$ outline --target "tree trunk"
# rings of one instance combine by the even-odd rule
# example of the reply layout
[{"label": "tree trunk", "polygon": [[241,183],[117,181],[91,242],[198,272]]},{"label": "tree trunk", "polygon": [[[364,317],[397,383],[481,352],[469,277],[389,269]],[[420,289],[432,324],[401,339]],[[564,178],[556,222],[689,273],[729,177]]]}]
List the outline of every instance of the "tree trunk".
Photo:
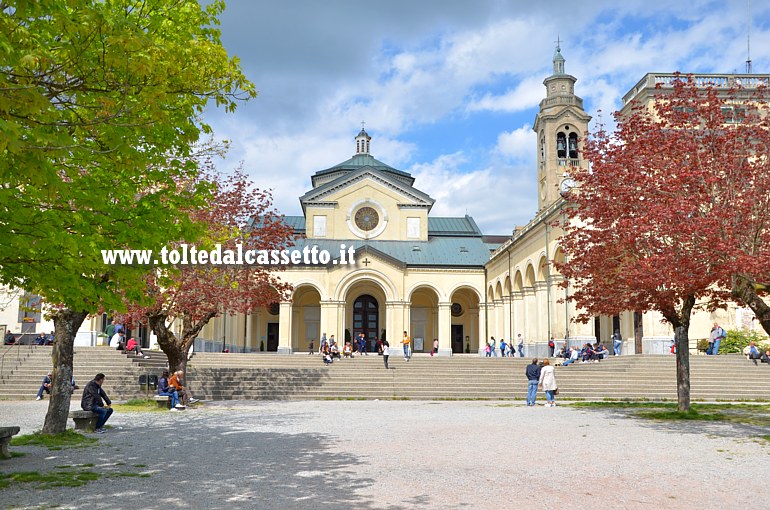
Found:
[{"label": "tree trunk", "polygon": [[675,335],[676,357],[677,381],[677,389],[678,411],[688,411],[690,408],[690,393],[691,389],[690,378],[689,351],[689,338],[688,327],[678,327]]},{"label": "tree trunk", "polygon": [[679,411],[689,411],[691,402],[690,401],[691,386],[690,381],[689,348],[689,328],[692,310],[695,304],[695,297],[691,295],[686,298],[682,304],[681,313],[677,314],[674,309],[663,311],[664,318],[674,327],[675,333],[676,363],[677,392],[678,408]]},{"label": "tree trunk", "polygon": [[49,404],[42,432],[46,434],[54,434],[66,431],[72,393],[72,387],[74,339],[77,332],[89,313],[65,309],[53,315],[55,343],[52,347],[52,354],[53,374]]},{"label": "tree trunk", "polygon": [[754,282],[745,276],[741,275],[734,275],[732,279],[732,286],[731,293],[733,298],[747,306],[753,311],[763,329],[770,335],[770,307],[757,293]]},{"label": "tree trunk", "polygon": [[151,329],[155,332],[159,346],[166,355],[168,359],[169,369],[171,373],[181,369],[186,371],[187,353],[182,347],[175,334],[167,326],[167,315],[159,313],[149,315],[148,320]]},{"label": "tree trunk", "polygon": [[169,368],[171,372],[182,370],[186,373],[186,367],[188,359],[188,353],[195,339],[202,329],[210,320],[219,314],[216,312],[210,312],[204,315],[201,319],[194,323],[188,314],[183,314],[182,319],[183,326],[181,339],[174,334],[167,326],[168,316],[164,313],[159,312],[148,316],[148,321],[150,326],[155,333],[157,338],[159,347],[167,356],[169,364]]}]

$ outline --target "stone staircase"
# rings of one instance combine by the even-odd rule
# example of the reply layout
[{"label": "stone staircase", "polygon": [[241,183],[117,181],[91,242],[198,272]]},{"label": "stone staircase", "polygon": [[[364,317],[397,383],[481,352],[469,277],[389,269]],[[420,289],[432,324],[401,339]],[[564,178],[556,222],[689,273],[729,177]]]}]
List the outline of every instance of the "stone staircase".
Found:
[{"label": "stone staircase", "polygon": [[[524,371],[529,360],[516,358],[483,358],[473,355],[461,355],[448,358],[416,355],[408,365],[401,357],[390,358],[391,370],[384,370],[381,356],[373,355],[338,361],[326,368],[318,355],[297,354],[288,356],[272,354],[196,353],[188,366],[188,382],[196,397],[208,400],[313,399],[405,399],[425,400],[446,399],[524,399],[527,387]],[[614,358],[598,363],[577,364],[555,368],[561,399],[612,400],[676,400],[675,360],[673,356],[636,355]],[[722,355],[717,357],[691,356],[692,400],[715,401],[770,400],[770,368],[765,364],[754,365],[740,355]],[[148,351],[150,359],[135,358],[105,347],[75,347],[74,376],[81,388],[98,372],[106,373],[105,389],[112,399],[121,400],[143,396],[146,391],[137,384],[141,374],[159,375],[168,362],[162,352]],[[6,351],[0,376],[0,399],[33,399],[43,378],[51,366],[50,347],[23,345],[20,351]]]},{"label": "stone staircase", "polygon": [[[138,377],[143,374],[158,374],[167,364],[166,356],[161,352],[148,351],[149,359],[138,358],[107,347],[75,347],[73,369],[76,382],[81,389],[100,371],[106,375],[104,387],[111,399],[122,400],[142,396],[146,393],[138,384]],[[52,367],[51,347],[26,345],[7,348],[0,351],[0,356],[5,355],[0,376],[0,399],[29,399],[35,397],[43,378]],[[82,392],[77,390],[72,398],[80,399]]]},{"label": "stone staircase", "polygon": [[[190,385],[197,397],[211,400],[254,399],[524,399],[527,387],[524,371],[529,360],[516,358],[480,358],[476,356],[455,356],[451,358],[416,356],[408,364],[401,358],[390,359],[391,370],[385,371],[381,356],[371,355],[367,357],[338,361],[328,368],[324,366],[319,356],[293,355],[198,353],[188,367]],[[561,399],[612,400],[626,399],[641,400],[676,400],[676,372],[674,356],[637,356],[616,357],[599,363],[576,364],[555,368]],[[691,396],[693,400],[770,400],[770,368],[765,364],[754,365],[738,354],[714,357],[696,356],[691,357]]]}]

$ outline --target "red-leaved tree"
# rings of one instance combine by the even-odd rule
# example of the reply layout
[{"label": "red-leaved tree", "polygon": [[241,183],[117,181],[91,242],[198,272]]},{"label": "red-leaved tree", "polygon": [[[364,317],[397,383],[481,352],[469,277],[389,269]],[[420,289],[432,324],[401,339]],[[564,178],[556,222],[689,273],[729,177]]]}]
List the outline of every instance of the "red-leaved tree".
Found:
[{"label": "red-leaved tree", "polygon": [[689,350],[689,327],[693,309],[714,310],[724,306],[731,296],[752,307],[766,330],[770,331],[770,315],[766,304],[756,293],[761,286],[755,283],[769,280],[770,256],[770,132],[765,86],[751,91],[737,87],[727,91],[697,87],[692,78],[680,77],[669,87],[661,88],[652,102],[634,105],[626,115],[615,114],[617,129],[613,135],[601,130],[586,142],[585,155],[591,163],[590,169],[573,169],[578,186],[567,196],[570,203],[563,245],[568,263],[558,267],[573,285],[572,299],[584,310],[581,320],[599,314],[613,315],[625,310],[658,311],[675,329],[679,410],[690,409]]},{"label": "red-leaved tree", "polygon": [[[217,249],[223,254],[222,263],[200,265],[186,264],[160,268],[147,277],[147,292],[154,300],[149,307],[128,303],[128,313],[119,317],[128,324],[147,323],[157,336],[158,345],[168,357],[171,370],[185,370],[189,351],[194,341],[206,324],[215,317],[225,314],[247,313],[256,308],[268,306],[285,298],[290,289],[289,285],[280,281],[276,273],[281,268],[262,265],[226,264],[228,249],[236,254],[239,243],[244,253],[248,250],[282,250],[293,241],[293,232],[271,206],[271,193],[257,189],[240,169],[228,176],[209,171],[204,179],[209,180],[213,188],[213,199],[206,207],[192,209],[189,213],[193,220],[206,226],[207,232],[205,238],[193,243],[183,240],[168,243],[168,248],[182,251],[186,245],[188,261],[192,262],[192,249],[210,251]],[[179,334],[175,333],[172,324],[175,320],[182,326]]]}]

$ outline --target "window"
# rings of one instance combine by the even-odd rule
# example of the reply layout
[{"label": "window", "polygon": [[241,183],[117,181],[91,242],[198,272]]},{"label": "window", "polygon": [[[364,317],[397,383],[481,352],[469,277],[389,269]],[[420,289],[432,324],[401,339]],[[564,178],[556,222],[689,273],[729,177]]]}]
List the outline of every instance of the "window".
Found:
[{"label": "window", "polygon": [[407,238],[412,239],[420,239],[420,217],[411,217],[407,219]]},{"label": "window", "polygon": [[314,215],[313,218],[313,233],[314,237],[326,237],[326,223],[327,217],[324,215]]}]

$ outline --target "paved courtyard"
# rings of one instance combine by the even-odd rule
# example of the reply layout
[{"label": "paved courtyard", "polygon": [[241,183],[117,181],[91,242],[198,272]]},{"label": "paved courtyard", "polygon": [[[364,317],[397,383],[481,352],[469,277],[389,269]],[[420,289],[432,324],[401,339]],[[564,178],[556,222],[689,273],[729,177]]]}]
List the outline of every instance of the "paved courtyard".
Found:
[{"label": "paved courtyard", "polygon": [[[667,423],[628,418],[623,411],[563,407],[549,408],[480,401],[311,401],[307,402],[220,402],[179,413],[116,412],[96,447],[50,451],[37,447],[10,447],[27,455],[0,462],[0,472],[55,471],[56,466],[93,463],[103,477],[84,486],[37,490],[19,482],[0,492],[1,508],[242,509],[265,509],[552,508],[556,509],[599,508],[768,508],[760,486],[770,479],[770,447],[755,440],[760,431],[718,423]],[[21,425],[23,434],[41,428],[48,402],[0,402],[0,425]]]}]

